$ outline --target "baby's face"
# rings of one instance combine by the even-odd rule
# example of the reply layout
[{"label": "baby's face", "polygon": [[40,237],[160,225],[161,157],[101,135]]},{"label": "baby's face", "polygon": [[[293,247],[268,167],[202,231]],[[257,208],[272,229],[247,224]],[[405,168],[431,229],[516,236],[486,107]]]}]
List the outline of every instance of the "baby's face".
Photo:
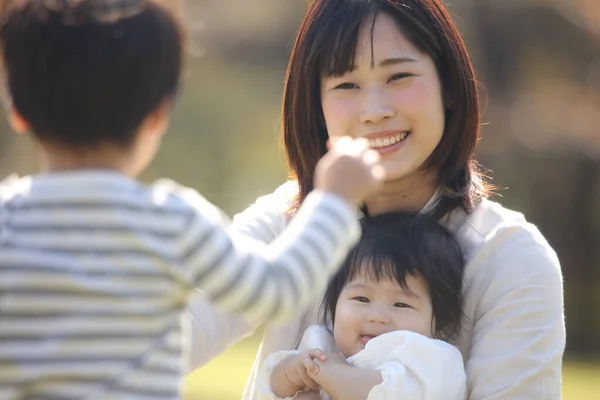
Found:
[{"label": "baby's face", "polygon": [[363,276],[357,276],[343,289],[337,302],[334,326],[334,338],[341,352],[347,357],[352,356],[364,349],[367,342],[374,337],[390,332],[400,330],[406,330],[418,333],[428,337],[433,337],[432,306],[426,282],[422,278],[415,276],[407,276],[406,281],[409,291],[404,290],[395,280],[384,280],[377,282],[367,279]]}]

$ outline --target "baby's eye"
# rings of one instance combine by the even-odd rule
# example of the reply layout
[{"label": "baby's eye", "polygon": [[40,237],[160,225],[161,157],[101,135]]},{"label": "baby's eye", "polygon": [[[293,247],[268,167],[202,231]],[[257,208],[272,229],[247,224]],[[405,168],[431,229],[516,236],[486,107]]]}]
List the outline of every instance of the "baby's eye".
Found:
[{"label": "baby's eye", "polygon": [[358,86],[352,83],[348,82],[344,83],[343,83],[336,86],[335,89],[353,89],[358,88]]},{"label": "baby's eye", "polygon": [[399,308],[411,308],[410,306],[405,303],[399,302],[395,302],[393,306]]},{"label": "baby's eye", "polygon": [[363,296],[357,296],[352,299],[360,302],[363,303],[368,303],[370,302],[368,298]]}]

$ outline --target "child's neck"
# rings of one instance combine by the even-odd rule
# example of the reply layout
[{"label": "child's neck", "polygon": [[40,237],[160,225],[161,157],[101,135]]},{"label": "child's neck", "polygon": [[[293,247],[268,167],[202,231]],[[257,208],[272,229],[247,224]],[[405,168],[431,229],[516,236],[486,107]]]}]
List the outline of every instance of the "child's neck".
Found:
[{"label": "child's neck", "polygon": [[100,145],[90,149],[70,149],[62,147],[43,144],[41,148],[46,160],[45,170],[49,172],[58,172],[82,170],[110,170],[124,174],[132,177],[136,175],[132,156],[129,151],[123,149],[113,145]]}]

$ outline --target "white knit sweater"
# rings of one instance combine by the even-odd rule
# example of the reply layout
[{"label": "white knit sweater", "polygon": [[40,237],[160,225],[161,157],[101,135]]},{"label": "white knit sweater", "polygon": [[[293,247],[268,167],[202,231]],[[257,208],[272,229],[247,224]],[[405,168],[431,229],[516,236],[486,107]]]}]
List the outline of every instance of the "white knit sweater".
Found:
[{"label": "white knit sweater", "polygon": [[[456,345],[462,352],[467,373],[468,395],[469,400],[555,400],[561,398],[561,370],[565,341],[562,276],[559,261],[553,250],[535,226],[527,222],[522,214],[507,209],[492,201],[483,200],[470,215],[458,210],[451,213],[447,226],[457,237],[467,258],[464,285],[466,323]],[[210,318],[214,324],[194,325],[193,365],[201,366],[233,343],[252,332],[252,328],[238,318],[211,311],[199,297],[190,310],[192,320],[205,321]],[[285,183],[272,194],[259,198],[254,204],[234,218],[232,228],[236,233],[263,243],[269,243],[281,233],[286,224],[284,212],[287,208],[287,201],[296,189],[293,183]],[[293,349],[307,326],[318,323],[316,303],[313,311],[281,326],[268,326],[245,391],[244,400],[251,400],[257,367],[270,353]],[[422,211],[427,210],[436,200],[434,196]]]}]

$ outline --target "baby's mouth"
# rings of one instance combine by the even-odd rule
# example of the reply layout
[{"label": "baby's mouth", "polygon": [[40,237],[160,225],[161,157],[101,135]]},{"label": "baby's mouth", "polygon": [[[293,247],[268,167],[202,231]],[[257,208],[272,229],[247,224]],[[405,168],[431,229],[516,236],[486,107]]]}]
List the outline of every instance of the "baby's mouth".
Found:
[{"label": "baby's mouth", "polygon": [[361,343],[364,345],[365,345],[372,339],[377,336],[365,335],[361,335],[360,338]]}]

